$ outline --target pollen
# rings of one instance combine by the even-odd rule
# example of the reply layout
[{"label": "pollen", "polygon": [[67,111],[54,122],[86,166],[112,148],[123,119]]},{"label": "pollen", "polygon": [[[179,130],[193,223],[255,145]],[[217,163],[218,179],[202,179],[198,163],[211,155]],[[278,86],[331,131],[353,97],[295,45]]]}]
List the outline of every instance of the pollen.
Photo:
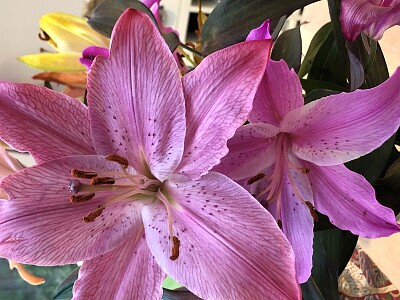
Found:
[{"label": "pollen", "polygon": [[173,245],[172,246],[172,256],[171,254],[170,259],[174,261],[175,260],[179,257],[180,241],[177,236],[173,236],[172,241]]},{"label": "pollen", "polygon": [[86,216],[83,219],[85,223],[89,223],[94,221],[96,218],[100,216],[105,208],[104,206],[99,205],[94,211],[90,213]]},{"label": "pollen", "polygon": [[302,166],[304,167],[301,167],[301,172],[304,174],[308,174],[310,172],[310,168],[306,167]]},{"label": "pollen", "polygon": [[91,179],[97,176],[97,173],[95,172],[85,171],[74,169],[73,168],[70,172],[73,177],[81,179]]},{"label": "pollen", "polygon": [[248,185],[250,185],[260,180],[265,177],[265,174],[263,173],[258,173],[258,174],[248,179],[247,184]]},{"label": "pollen", "polygon": [[110,161],[116,162],[122,166],[125,170],[129,165],[129,161],[125,158],[117,154],[111,154],[106,156],[106,159]]},{"label": "pollen", "polygon": [[86,202],[94,198],[95,194],[96,193],[88,193],[90,194],[78,195],[79,196],[75,195],[70,196],[70,202],[73,203],[77,203]]},{"label": "pollen", "polygon": [[93,177],[90,182],[90,185],[94,185],[107,184],[111,184],[111,185],[115,183],[115,179],[111,177]]}]

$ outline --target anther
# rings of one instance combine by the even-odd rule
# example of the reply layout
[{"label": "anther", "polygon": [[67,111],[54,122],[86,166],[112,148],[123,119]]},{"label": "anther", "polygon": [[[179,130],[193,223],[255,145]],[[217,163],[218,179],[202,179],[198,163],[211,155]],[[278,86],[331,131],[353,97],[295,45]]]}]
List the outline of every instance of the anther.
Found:
[{"label": "anther", "polygon": [[309,201],[305,202],[308,207],[310,211],[311,216],[313,217],[314,223],[318,221],[318,214],[317,214],[315,209],[313,205],[309,202],[307,202]]},{"label": "anther", "polygon": [[96,218],[100,216],[105,208],[104,206],[99,205],[94,211],[90,213],[86,216],[83,219],[85,223],[89,223],[94,221]]},{"label": "anther", "polygon": [[125,170],[129,165],[129,163],[127,159],[117,154],[109,154],[111,155],[107,155],[106,158],[107,160],[116,162],[122,166]]},{"label": "anther", "polygon": [[69,189],[71,193],[76,194],[80,191],[81,185],[80,181],[75,179],[74,180],[70,180],[69,183]]},{"label": "anther", "polygon": [[248,185],[250,185],[260,180],[265,177],[265,174],[263,173],[258,173],[258,174],[248,179],[247,184]]},{"label": "anther", "polygon": [[97,176],[97,173],[95,172],[87,171],[83,171],[75,169],[72,169],[70,172],[71,175],[76,178],[85,179],[91,179]]},{"label": "anther", "polygon": [[180,241],[177,236],[173,236],[172,241],[173,245],[172,246],[172,255],[170,257],[171,260],[176,260],[179,256]]},{"label": "anther", "polygon": [[78,195],[79,196],[75,195],[70,196],[70,202],[73,203],[77,203],[86,202],[92,199],[95,195],[95,193],[88,193],[90,194]]},{"label": "anther", "polygon": [[115,183],[115,179],[111,177],[95,177],[91,179],[90,184],[91,185],[110,184],[112,184],[111,185]]},{"label": "anther", "polygon": [[49,35],[44,31],[42,31],[42,32],[38,34],[39,39],[41,39],[43,41],[49,41],[51,39]]},{"label": "anther", "polygon": [[304,174],[308,174],[310,172],[310,168],[306,167],[302,166],[304,167],[301,167],[301,172]]}]

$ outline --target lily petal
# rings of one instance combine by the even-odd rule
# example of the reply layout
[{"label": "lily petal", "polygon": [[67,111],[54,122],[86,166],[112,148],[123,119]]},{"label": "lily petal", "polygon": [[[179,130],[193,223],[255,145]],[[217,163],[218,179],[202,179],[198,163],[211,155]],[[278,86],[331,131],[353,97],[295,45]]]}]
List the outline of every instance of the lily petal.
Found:
[{"label": "lily petal", "polygon": [[264,169],[272,165],[275,160],[274,137],[279,133],[279,129],[272,125],[260,123],[253,123],[238,128],[234,136],[228,140],[228,145],[229,151],[227,155],[222,158],[220,164],[216,165],[212,170],[222,173],[235,180],[253,176],[259,173]]},{"label": "lily petal", "polygon": [[19,151],[30,151],[37,163],[58,158],[64,156],[84,154],[94,154],[90,132],[88,113],[87,107],[78,101],[67,96],[35,85],[27,84],[16,84],[4,82],[0,82],[0,138]]},{"label": "lily petal", "polygon": [[303,283],[307,281],[311,274],[312,265],[313,243],[313,226],[314,222],[309,209],[304,202],[300,201],[293,190],[293,187],[286,175],[283,186],[281,196],[281,208],[282,230],[292,246],[295,254],[295,260],[296,272],[299,282]]},{"label": "lily petal", "polygon": [[270,22],[269,20],[265,20],[258,28],[251,30],[251,31],[247,37],[245,41],[256,40],[270,39],[272,38],[270,34]]},{"label": "lily petal", "polygon": [[123,242],[136,231],[143,228],[140,213],[141,205],[129,202],[107,206],[100,217],[90,223],[84,223],[83,218],[93,211],[109,197],[110,193],[104,192],[96,193],[95,199],[82,203],[71,203],[69,199],[71,194],[68,187],[69,181],[71,179],[70,170],[74,168],[82,170],[103,171],[120,171],[120,165],[107,161],[104,157],[92,156],[75,156],[51,161],[29,168],[24,169],[4,179],[0,186],[6,190],[10,197],[8,201],[0,201],[0,221],[2,228],[0,235],[0,255],[9,259],[24,263],[40,265],[55,265],[71,263],[92,258],[111,250]]},{"label": "lily petal", "polygon": [[253,109],[250,115],[249,120],[254,123],[261,122],[274,125],[279,127],[280,122],[289,111],[304,105],[304,101],[302,95],[302,87],[298,77],[293,69],[289,69],[285,61],[281,60],[277,62],[270,60],[265,71],[265,73],[255,96],[254,100]]},{"label": "lily petal", "polygon": [[377,87],[367,90],[359,90],[349,93],[343,93],[322,98],[290,112],[283,119],[280,127],[281,131],[291,133],[292,151],[296,156],[321,166],[336,165],[355,159],[370,152],[378,147],[397,131],[400,124],[400,84],[400,68],[386,81]]},{"label": "lily petal", "polygon": [[106,299],[110,300],[127,299],[148,299],[159,300],[162,296],[162,290],[161,286],[165,276],[160,268],[155,261],[148,247],[144,236],[141,234],[138,236],[133,236],[112,251],[84,262],[79,272],[79,279],[75,282],[73,290],[74,300],[83,299]]},{"label": "lily petal", "polygon": [[[101,154],[117,153],[127,158],[130,164],[141,174],[148,174],[150,169],[151,173],[162,181],[166,180],[180,162],[182,155],[185,130],[185,113],[183,93],[178,68],[168,47],[155,27],[147,16],[136,10],[128,9],[120,18],[114,28],[109,59],[101,56],[96,57],[88,77],[88,99],[92,130],[96,150]],[[154,78],[154,73],[159,76]]]},{"label": "lily petal", "polygon": [[60,72],[75,72],[86,71],[85,66],[80,63],[79,60],[81,53],[79,52],[64,52],[62,53],[44,53],[27,55],[19,57],[18,59],[30,67],[47,71]]},{"label": "lily petal", "polygon": [[0,179],[9,175],[23,168],[22,164],[16,159],[10,156],[5,149],[0,147]]},{"label": "lily petal", "polygon": [[198,178],[220,162],[220,159],[228,153],[227,140],[233,136],[236,129],[246,121],[251,110],[254,97],[267,63],[272,42],[268,40],[261,41],[251,41],[237,44],[214,53],[204,59],[196,69],[183,77],[183,83],[186,99],[187,130],[186,134],[184,155],[178,171],[194,178]]},{"label": "lily petal", "polygon": [[96,46],[91,46],[87,48],[85,48],[82,52],[82,56],[79,60],[81,64],[85,65],[89,71],[92,64],[95,57],[99,55],[106,57],[109,57],[109,50],[110,49]]},{"label": "lily petal", "polygon": [[197,181],[192,181],[187,177],[175,175],[165,183],[167,195],[174,201],[172,206],[173,232],[180,239],[179,257],[175,260],[170,260],[171,250],[165,205],[158,203],[143,207],[143,217],[148,244],[156,260],[165,272],[200,297],[206,299],[264,299],[266,294],[272,299],[298,299],[300,294],[294,269],[293,253],[288,242],[277,226],[275,221],[265,209],[241,187],[219,173],[211,172]]},{"label": "lily petal", "polygon": [[51,38],[50,43],[57,51],[64,52],[82,52],[87,47],[93,45],[104,47],[108,47],[109,39],[92,29],[84,18],[64,13],[49,13],[42,16],[39,22],[40,28]]},{"label": "lily petal", "polygon": [[392,26],[400,24],[400,2],[391,0],[387,1],[355,0],[342,0],[341,3],[340,14],[340,18],[342,31],[346,39],[354,41],[361,32],[365,32],[370,37],[377,40],[381,39],[385,31]]},{"label": "lily petal", "polygon": [[320,212],[328,216],[334,225],[344,230],[349,230],[353,233],[368,238],[374,238],[387,236],[400,231],[399,227],[396,223],[396,219],[392,210],[379,204],[375,197],[375,193],[373,187],[367,182],[365,178],[358,174],[349,170],[343,165],[327,167],[321,167],[308,163],[304,162],[311,171],[307,174],[313,188],[315,208]]}]

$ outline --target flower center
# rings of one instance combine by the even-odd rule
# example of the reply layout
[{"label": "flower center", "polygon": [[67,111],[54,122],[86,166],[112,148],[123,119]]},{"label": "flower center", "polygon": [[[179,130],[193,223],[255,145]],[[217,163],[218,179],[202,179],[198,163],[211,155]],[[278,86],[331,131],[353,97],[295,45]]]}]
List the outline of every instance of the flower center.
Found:
[{"label": "flower center", "polygon": [[101,216],[106,207],[121,202],[128,201],[147,200],[151,202],[159,200],[165,205],[167,212],[169,232],[172,245],[172,254],[170,260],[178,259],[180,242],[178,238],[173,235],[173,223],[170,202],[161,190],[162,184],[159,180],[150,178],[144,175],[138,174],[132,174],[127,171],[129,164],[128,160],[116,154],[106,156],[107,160],[118,163],[121,167],[121,171],[104,172],[100,172],[71,169],[71,175],[75,178],[69,181],[69,189],[72,194],[70,197],[70,202],[75,205],[81,203],[86,202],[94,198],[98,192],[109,192],[113,196],[108,197],[105,201],[94,210],[82,218],[85,223],[93,223],[97,217]]},{"label": "flower center", "polygon": [[[272,174],[268,177],[269,185],[256,195],[258,199],[266,195],[265,205],[267,208],[274,201],[276,201],[277,215],[278,224],[281,224],[281,200],[282,186],[286,176],[289,181],[295,196],[309,208],[311,214],[315,222],[317,219],[317,214],[310,200],[312,199],[304,199],[295,182],[292,175],[293,171],[301,173],[301,175],[309,173],[310,169],[306,167],[294,165],[288,156],[291,150],[290,136],[286,133],[280,133],[277,137],[275,145],[275,154],[276,156],[274,168]],[[248,180],[247,184],[252,184],[265,177],[265,173],[260,173]]]}]

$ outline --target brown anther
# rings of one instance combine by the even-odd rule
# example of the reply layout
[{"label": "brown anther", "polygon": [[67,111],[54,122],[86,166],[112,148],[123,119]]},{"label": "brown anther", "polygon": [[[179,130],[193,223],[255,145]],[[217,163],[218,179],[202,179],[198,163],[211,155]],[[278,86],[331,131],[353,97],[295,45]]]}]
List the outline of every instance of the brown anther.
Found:
[{"label": "brown anther", "polygon": [[94,221],[96,218],[100,216],[105,208],[104,206],[99,205],[94,211],[90,213],[86,216],[83,219],[85,223],[89,223]]},{"label": "brown anther", "polygon": [[117,154],[109,154],[111,155],[107,155],[106,158],[107,160],[116,162],[122,166],[125,170],[129,165],[129,163],[127,159]]},{"label": "brown anther", "polygon": [[263,173],[258,173],[258,174],[248,179],[247,184],[248,185],[250,185],[260,180],[265,177],[265,174]]},{"label": "brown anther", "polygon": [[77,203],[86,202],[92,199],[95,195],[95,193],[88,193],[90,194],[78,195],[74,195],[70,196],[70,202],[73,203]]},{"label": "brown anther", "polygon": [[40,32],[38,35],[39,39],[41,39],[43,41],[49,41],[51,39],[49,35],[44,31]]},{"label": "brown anther", "polygon": [[173,236],[172,243],[173,243],[172,248],[172,255],[170,257],[171,260],[176,260],[179,256],[180,241],[177,236]]},{"label": "brown anther", "polygon": [[111,177],[95,177],[91,179],[90,184],[91,185],[110,184],[112,184],[111,185],[115,183],[115,179]]},{"label": "brown anther", "polygon": [[74,169],[73,168],[70,172],[71,175],[76,178],[85,179],[91,179],[97,176],[97,172],[85,171]]},{"label": "brown anther", "polygon": [[282,222],[280,219],[278,220],[277,221],[278,226],[281,230],[282,228]]},{"label": "brown anther", "polygon": [[306,167],[302,166],[304,167],[301,167],[301,172],[304,174],[308,174],[310,172],[310,168]]},{"label": "brown anther", "polygon": [[311,203],[307,201],[308,202],[305,202],[308,207],[310,211],[311,216],[313,217],[314,223],[318,221],[318,215],[314,207]]}]

